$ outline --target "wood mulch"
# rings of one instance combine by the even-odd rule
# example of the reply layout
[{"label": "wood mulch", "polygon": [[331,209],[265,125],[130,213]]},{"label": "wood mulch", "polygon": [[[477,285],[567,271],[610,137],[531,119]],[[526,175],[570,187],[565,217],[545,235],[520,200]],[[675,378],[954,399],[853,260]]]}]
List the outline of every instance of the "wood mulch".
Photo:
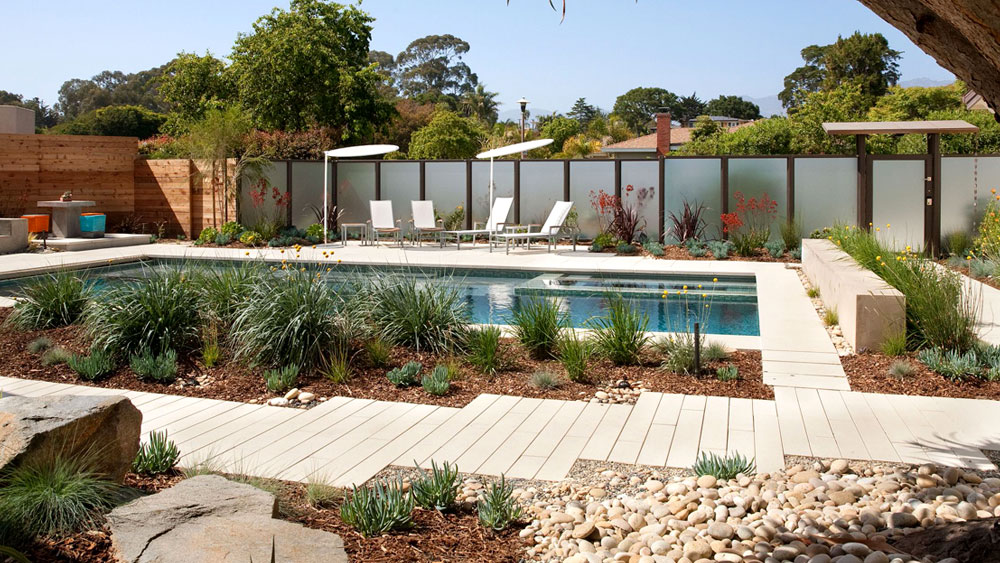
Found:
[{"label": "wood mulch", "polygon": [[957,266],[951,263],[946,259],[936,260],[941,265],[950,270],[957,272],[997,289],[1000,289],[1000,279],[997,279],[992,276],[976,277],[972,275],[971,270],[968,266]]},{"label": "wood mulch", "polygon": [[[774,397],[771,388],[763,384],[760,353],[755,351],[737,351],[727,361],[706,364],[706,372],[713,375],[716,368],[728,363],[736,364],[743,379],[722,383],[709,374],[701,377],[668,373],[659,368],[659,361],[648,353],[639,366],[616,366],[603,359],[593,359],[590,369],[594,383],[569,382],[558,360],[535,360],[511,340],[505,343],[513,362],[513,368],[488,378],[460,359],[452,359],[462,375],[453,381],[449,393],[441,397],[431,395],[418,386],[398,389],[385,378],[386,371],[413,361],[422,362],[424,374],[449,358],[400,347],[394,348],[389,367],[377,368],[369,364],[363,352],[355,357],[353,378],[346,383],[336,384],[315,374],[300,376],[298,387],[322,397],[338,396],[462,407],[483,393],[568,400],[589,400],[601,388],[622,381],[639,382],[647,389],[663,392],[768,399]],[[80,353],[88,351],[89,342],[79,325],[41,331],[19,331],[1,324],[9,311],[0,310],[0,375],[28,379],[245,402],[255,401],[261,403],[278,395],[267,390],[260,372],[224,358],[219,365],[207,369],[197,358],[181,358],[178,380],[169,385],[140,381],[126,364],[120,367],[115,373],[97,382],[83,381],[66,365],[43,366],[38,355],[29,353],[25,347],[34,339],[45,335],[56,345]],[[563,385],[555,389],[542,389],[532,385],[532,376],[538,371],[547,371],[560,377]]]},{"label": "wood mulch", "polygon": [[[1000,400],[1000,382],[991,382],[975,379],[960,381],[952,381],[929,369],[912,355],[896,358],[877,353],[862,353],[841,358],[844,369],[849,379],[851,389],[855,391],[876,393]],[[911,376],[897,377],[889,374],[889,367],[896,361],[905,361],[913,367]]]},{"label": "wood mulch", "polygon": [[[664,255],[656,258],[667,260],[683,260],[706,261],[717,260],[710,251],[704,257],[696,257],[692,256],[685,247],[678,245],[664,245]],[[755,256],[747,257],[731,254],[723,260],[733,261],[752,262],[767,262],[798,263],[800,260],[792,258],[790,254],[786,252],[782,257],[778,259],[774,258],[764,250],[760,249]]]}]

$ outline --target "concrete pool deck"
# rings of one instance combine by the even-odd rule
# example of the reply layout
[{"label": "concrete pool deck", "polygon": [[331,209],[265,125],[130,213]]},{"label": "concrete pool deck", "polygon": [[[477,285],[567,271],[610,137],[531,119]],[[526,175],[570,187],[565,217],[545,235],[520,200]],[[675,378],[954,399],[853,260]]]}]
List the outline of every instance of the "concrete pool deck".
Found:
[{"label": "concrete pool deck", "polygon": [[[980,449],[1000,450],[1000,401],[852,393],[832,342],[802,287],[795,269],[784,264],[728,261],[676,261],[575,252],[568,249],[489,253],[486,247],[456,249],[337,246],[327,259],[321,249],[303,248],[298,260],[352,264],[507,268],[548,271],[659,274],[680,273],[751,274],[757,277],[760,337],[741,337],[743,347],[761,349],[765,383],[774,386],[775,401],[652,393],[643,393],[635,405],[606,405],[483,394],[462,409],[336,397],[308,411],[0,377],[3,393],[42,397],[57,394],[123,394],[133,399],[144,414],[144,431],[167,430],[182,450],[187,464],[211,457],[228,468],[261,476],[306,479],[310,474],[323,475],[342,485],[363,482],[387,466],[456,460],[463,471],[552,480],[562,479],[578,458],[683,468],[692,464],[699,451],[736,451],[756,457],[760,470],[776,469],[791,455],[913,463],[929,462],[994,470]],[[0,278],[64,268],[76,268],[152,258],[292,260],[295,251],[200,248],[171,243],[65,254],[0,256]]]}]

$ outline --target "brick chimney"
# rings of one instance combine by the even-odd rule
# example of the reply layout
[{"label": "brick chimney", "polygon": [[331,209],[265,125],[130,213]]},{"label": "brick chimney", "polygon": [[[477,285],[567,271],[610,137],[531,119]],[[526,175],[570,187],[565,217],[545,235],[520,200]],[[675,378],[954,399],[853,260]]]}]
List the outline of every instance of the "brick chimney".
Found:
[{"label": "brick chimney", "polygon": [[670,151],[671,127],[672,118],[670,113],[655,113],[656,129],[656,148],[658,156],[664,156]]}]

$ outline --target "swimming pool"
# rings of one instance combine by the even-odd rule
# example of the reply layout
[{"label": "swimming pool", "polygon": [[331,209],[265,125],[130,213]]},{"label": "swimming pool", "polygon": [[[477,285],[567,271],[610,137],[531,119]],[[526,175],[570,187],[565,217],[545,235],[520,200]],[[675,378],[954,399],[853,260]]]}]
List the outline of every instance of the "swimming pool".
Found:
[{"label": "swimming pool", "polygon": [[[323,278],[336,285],[373,271],[406,274],[426,283],[446,283],[456,288],[470,311],[470,320],[475,323],[509,324],[510,316],[522,300],[540,296],[558,298],[573,327],[586,327],[590,319],[602,315],[609,292],[619,294],[649,316],[649,331],[668,332],[682,330],[696,317],[703,321],[701,329],[704,333],[759,336],[759,325],[755,275],[674,274],[670,275],[525,271],[472,268],[392,267],[347,266],[340,264]],[[77,272],[95,281],[97,289],[112,284],[143,278],[155,269],[184,267],[197,262],[197,267],[234,268],[243,263],[233,261],[151,260],[89,268]],[[11,297],[33,277],[0,281],[0,296]]]}]

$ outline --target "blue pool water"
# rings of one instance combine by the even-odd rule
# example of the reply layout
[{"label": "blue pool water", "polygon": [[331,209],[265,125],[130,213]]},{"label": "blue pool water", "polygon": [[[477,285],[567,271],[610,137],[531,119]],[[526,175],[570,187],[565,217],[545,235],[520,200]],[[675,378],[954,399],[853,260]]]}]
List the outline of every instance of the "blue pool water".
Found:
[{"label": "blue pool water", "polygon": [[[445,283],[456,287],[468,306],[473,323],[509,324],[510,317],[521,301],[540,295],[559,299],[573,327],[586,327],[591,319],[603,315],[608,293],[620,294],[649,316],[649,330],[663,332],[683,330],[695,320],[702,321],[701,330],[706,333],[759,336],[759,326],[755,276],[749,275],[706,275],[684,274],[656,275],[538,272],[485,269],[365,267],[339,265],[325,278],[334,284],[370,270],[403,273],[427,283]],[[96,282],[97,288],[147,276],[152,269],[184,266],[181,260],[159,260],[97,267],[78,272]],[[16,295],[19,287],[30,282],[31,277],[0,282],[0,296]],[[198,267],[225,268],[238,266],[236,262],[199,263]],[[662,298],[665,290],[669,297]]]}]

